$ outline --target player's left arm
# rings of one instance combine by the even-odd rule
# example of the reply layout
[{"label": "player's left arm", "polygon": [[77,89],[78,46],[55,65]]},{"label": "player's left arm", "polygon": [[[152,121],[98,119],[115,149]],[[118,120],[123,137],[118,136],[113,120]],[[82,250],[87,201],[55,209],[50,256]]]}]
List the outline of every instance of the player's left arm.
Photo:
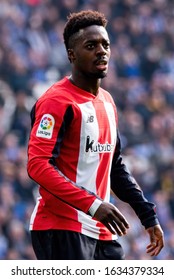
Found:
[{"label": "player's left arm", "polygon": [[147,252],[151,255],[156,255],[160,252],[164,245],[164,236],[157,216],[155,204],[147,200],[144,196],[143,192],[133,176],[128,170],[126,166],[123,161],[121,153],[121,147],[120,140],[118,132],[116,149],[114,154],[111,171],[111,186],[112,190],[119,199],[129,204],[133,209],[148,233],[150,237],[150,243],[147,247]]}]

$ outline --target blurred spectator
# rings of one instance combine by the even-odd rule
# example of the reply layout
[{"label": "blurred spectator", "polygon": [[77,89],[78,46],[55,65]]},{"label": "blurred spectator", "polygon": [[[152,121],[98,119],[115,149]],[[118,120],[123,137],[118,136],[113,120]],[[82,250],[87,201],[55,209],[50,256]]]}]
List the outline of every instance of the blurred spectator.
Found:
[{"label": "blurred spectator", "polygon": [[[0,21],[0,115],[1,122],[0,135],[0,259],[35,259],[30,242],[28,227],[30,216],[34,206],[37,192],[37,186],[28,176],[26,172],[27,152],[27,144],[30,127],[30,110],[36,99],[55,81],[69,72],[69,65],[63,42],[62,33],[66,17],[71,12],[86,9],[96,9],[104,13],[108,19],[108,30],[111,40],[111,49],[112,53],[108,77],[103,81],[103,86],[110,91],[117,105],[119,117],[119,128],[121,133],[123,153],[128,166],[148,198],[156,202],[158,214],[165,233],[165,247],[157,259],[174,259],[174,81],[173,77],[174,71],[174,2],[169,0],[107,0],[47,0],[42,1],[38,0],[1,0]],[[125,250],[127,259],[145,259],[150,258],[144,253],[148,240],[136,217],[129,207],[116,198],[112,197],[114,202],[126,216],[131,226],[128,235],[120,240]]]}]

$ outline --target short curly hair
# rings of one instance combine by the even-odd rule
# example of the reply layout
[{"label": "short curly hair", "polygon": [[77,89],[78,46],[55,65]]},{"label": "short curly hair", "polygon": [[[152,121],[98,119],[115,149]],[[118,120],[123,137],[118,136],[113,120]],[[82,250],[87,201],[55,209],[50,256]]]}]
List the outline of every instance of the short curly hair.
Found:
[{"label": "short curly hair", "polygon": [[69,41],[70,37],[76,33],[78,33],[79,30],[87,27],[93,25],[97,25],[101,26],[106,27],[108,21],[107,20],[105,17],[105,15],[97,11],[89,10],[85,10],[87,11],[82,11],[75,13],[70,13],[70,15],[66,18],[68,19],[65,25],[64,31],[63,33],[64,43],[67,50],[69,49]]}]

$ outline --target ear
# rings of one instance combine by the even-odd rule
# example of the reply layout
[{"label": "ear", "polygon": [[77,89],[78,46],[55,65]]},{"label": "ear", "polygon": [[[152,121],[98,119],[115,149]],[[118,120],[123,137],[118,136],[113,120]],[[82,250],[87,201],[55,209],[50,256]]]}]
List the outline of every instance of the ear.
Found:
[{"label": "ear", "polygon": [[75,55],[73,49],[69,49],[67,50],[68,56],[68,58],[71,63],[75,60]]}]

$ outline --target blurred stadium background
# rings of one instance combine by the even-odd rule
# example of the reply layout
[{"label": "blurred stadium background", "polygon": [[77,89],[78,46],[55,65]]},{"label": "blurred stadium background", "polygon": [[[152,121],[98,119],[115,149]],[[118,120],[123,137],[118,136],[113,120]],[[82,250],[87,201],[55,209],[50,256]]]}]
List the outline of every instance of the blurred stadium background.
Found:
[{"label": "blurred stadium background", "polygon": [[[31,245],[28,227],[30,215],[33,209],[37,192],[37,185],[29,179],[26,171],[27,151],[27,144],[30,128],[30,110],[36,99],[54,82],[65,75],[69,74],[70,69],[62,39],[62,33],[66,17],[71,12],[86,9],[95,9],[104,13],[109,20],[108,31],[110,36],[112,53],[108,77],[102,81],[103,85],[112,95],[118,107],[120,129],[125,160],[144,192],[146,197],[156,203],[158,215],[165,234],[165,247],[157,258],[163,260],[174,259],[174,2],[170,0],[153,0],[147,1],[137,0],[5,0],[0,0],[0,259],[13,260],[31,260],[35,258]],[[128,236],[119,239],[125,250],[128,259],[151,259],[145,254],[146,246],[149,241],[144,229],[130,207],[112,196],[113,202],[121,209],[129,221],[131,226]]]}]

